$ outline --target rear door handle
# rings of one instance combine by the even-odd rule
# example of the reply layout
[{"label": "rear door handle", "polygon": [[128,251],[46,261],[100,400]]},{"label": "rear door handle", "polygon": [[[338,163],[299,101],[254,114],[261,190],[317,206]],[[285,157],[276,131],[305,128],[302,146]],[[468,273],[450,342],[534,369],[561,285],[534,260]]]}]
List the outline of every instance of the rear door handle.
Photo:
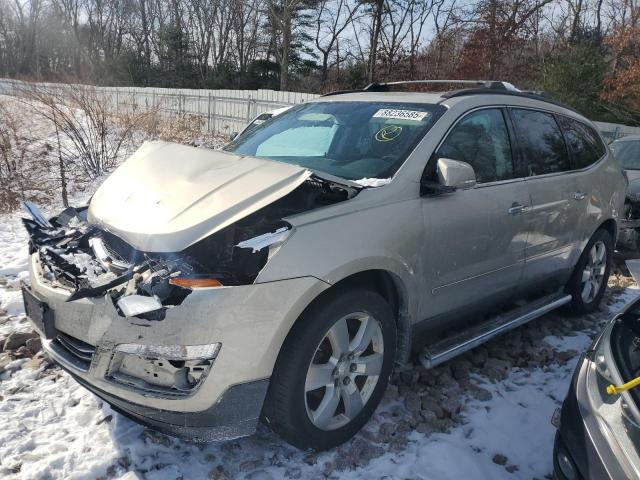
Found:
[{"label": "rear door handle", "polygon": [[515,215],[520,214],[524,212],[526,208],[527,207],[523,205],[516,202],[514,202],[510,208],[508,210],[508,214],[511,215]]},{"label": "rear door handle", "polygon": [[578,201],[582,200],[586,197],[586,193],[579,191],[575,192],[574,191],[573,198],[574,200]]}]

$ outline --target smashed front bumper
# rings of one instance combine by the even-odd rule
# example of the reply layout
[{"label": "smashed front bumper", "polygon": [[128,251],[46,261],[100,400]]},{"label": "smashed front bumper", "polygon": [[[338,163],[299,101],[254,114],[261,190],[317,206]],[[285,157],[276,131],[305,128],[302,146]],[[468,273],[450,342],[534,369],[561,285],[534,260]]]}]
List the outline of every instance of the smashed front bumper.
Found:
[{"label": "smashed front bumper", "polygon": [[[291,326],[312,298],[329,286],[325,282],[309,277],[243,286],[195,289],[181,305],[168,309],[162,320],[121,316],[109,295],[67,301],[70,292],[51,285],[42,279],[39,255],[33,254],[30,260],[30,290],[53,312],[54,336],[42,342],[50,356],[82,384],[112,405],[117,410],[139,422],[173,435],[204,440],[224,439],[251,434],[255,429],[266,393],[268,384],[279,350]],[[193,390],[176,389],[164,383],[163,388],[149,388],[149,376],[154,372],[141,372],[148,376],[142,383],[124,382],[113,372],[120,364],[118,347],[124,344],[148,346],[198,346],[220,344],[219,350],[206,374]],[[136,368],[130,368],[127,373],[136,375]]]}]

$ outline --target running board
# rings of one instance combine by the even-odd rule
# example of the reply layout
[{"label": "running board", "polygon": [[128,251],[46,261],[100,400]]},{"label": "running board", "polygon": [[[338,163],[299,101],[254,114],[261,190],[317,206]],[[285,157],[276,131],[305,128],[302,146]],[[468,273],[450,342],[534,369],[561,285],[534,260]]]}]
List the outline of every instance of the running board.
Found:
[{"label": "running board", "polygon": [[494,317],[482,323],[425,347],[420,356],[420,361],[425,368],[432,368],[485,342],[499,335],[522,325],[557,308],[570,302],[572,297],[563,293],[554,293]]}]

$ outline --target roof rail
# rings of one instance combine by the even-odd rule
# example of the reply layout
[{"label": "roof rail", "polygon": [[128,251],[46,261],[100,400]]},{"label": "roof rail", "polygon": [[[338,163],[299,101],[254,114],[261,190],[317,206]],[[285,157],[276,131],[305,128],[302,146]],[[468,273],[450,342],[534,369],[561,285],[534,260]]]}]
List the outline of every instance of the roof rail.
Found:
[{"label": "roof rail", "polygon": [[380,83],[373,82],[362,89],[344,90],[335,91],[324,94],[321,96],[330,96],[350,93],[367,92],[385,92],[397,87],[415,85],[454,85],[465,86],[468,88],[475,88],[505,91],[518,92],[520,91],[512,84],[508,82],[487,80],[438,80],[420,80],[400,81]]},{"label": "roof rail", "polygon": [[445,93],[441,96],[446,99],[465,96],[483,94],[499,94],[531,99],[540,101],[558,106],[579,114],[581,113],[569,106],[552,98],[553,97],[546,92],[542,91],[523,91],[517,90],[513,91],[509,90],[505,91],[501,91],[498,89],[493,89],[476,88],[472,89],[462,89]]},{"label": "roof rail", "polygon": [[480,94],[493,94],[508,95],[538,100],[558,106],[579,113],[573,108],[555,100],[546,92],[542,91],[524,90],[520,90],[511,83],[502,81],[482,80],[413,80],[409,81],[401,81],[382,83],[372,83],[361,89],[334,91],[321,96],[327,96],[363,92],[386,92],[395,86],[418,85],[459,85],[463,88],[441,92],[441,96],[445,99]]},{"label": "roof rail", "polygon": [[519,91],[514,85],[508,82],[488,80],[444,80],[438,79],[436,80],[420,80],[400,81],[381,83],[372,83],[366,86],[362,91],[387,91],[394,87],[400,86],[421,85],[464,85],[479,88],[514,91]]}]

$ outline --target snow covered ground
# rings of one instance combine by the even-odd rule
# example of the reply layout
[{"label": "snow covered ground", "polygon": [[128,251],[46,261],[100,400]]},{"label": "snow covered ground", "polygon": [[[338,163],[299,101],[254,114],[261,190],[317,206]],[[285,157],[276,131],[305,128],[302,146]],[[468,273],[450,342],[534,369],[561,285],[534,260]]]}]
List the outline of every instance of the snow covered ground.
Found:
[{"label": "snow covered ground", "polygon": [[[0,378],[0,477],[25,479],[136,478],[154,479],[231,478],[263,479],[278,478],[365,478],[370,479],[549,478],[554,430],[548,419],[564,397],[578,355],[611,314],[636,295],[635,289],[620,289],[608,295],[603,312],[580,318],[551,314],[429,372],[419,365],[394,375],[393,383],[374,418],[354,440],[332,452],[317,455],[300,452],[290,447],[263,427],[256,436],[224,443],[198,444],[176,440],[150,431],[116,413],[39,354],[32,358],[6,359]],[[17,214],[0,216],[0,336],[30,329],[24,316],[18,280],[26,274],[26,238]],[[78,203],[89,196],[89,190],[73,199]]]},{"label": "snow covered ground", "polygon": [[[112,410],[39,353],[23,353],[24,359],[0,352],[0,478],[13,479],[219,479],[333,478],[338,479],[541,479],[551,477],[554,430],[549,419],[564,397],[578,356],[613,313],[638,294],[628,279],[617,277],[600,313],[578,318],[555,312],[430,371],[417,365],[394,374],[388,392],[372,420],[353,440],[329,453],[315,454],[296,451],[262,426],[254,437],[222,443],[196,444],[163,436],[136,424]],[[24,314],[19,285],[27,270],[26,236],[17,214],[0,216],[0,346],[11,332],[31,331]],[[72,205],[84,204],[101,179],[72,191]],[[61,208],[54,199],[44,212],[52,214]]]}]

